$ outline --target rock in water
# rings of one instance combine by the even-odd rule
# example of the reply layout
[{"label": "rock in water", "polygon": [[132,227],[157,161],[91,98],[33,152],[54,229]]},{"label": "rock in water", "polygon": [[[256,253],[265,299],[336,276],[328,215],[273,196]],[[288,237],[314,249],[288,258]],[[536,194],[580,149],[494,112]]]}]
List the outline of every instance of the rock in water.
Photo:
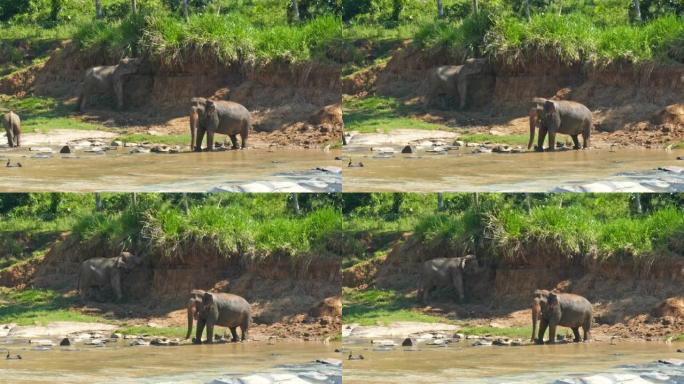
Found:
[{"label": "rock in water", "polygon": [[411,154],[416,152],[416,150],[413,146],[409,145],[407,145],[402,149],[401,153],[406,154]]},{"label": "rock in water", "polygon": [[402,342],[402,346],[406,347],[409,346],[413,346],[413,342],[412,342],[411,338],[407,338]]},{"label": "rock in water", "polygon": [[72,152],[71,148],[67,145],[66,145],[61,148],[59,153],[62,154],[68,154],[72,153]]},{"label": "rock in water", "polygon": [[60,343],[60,346],[70,346],[71,344],[69,339],[65,337],[65,338],[62,339]]}]

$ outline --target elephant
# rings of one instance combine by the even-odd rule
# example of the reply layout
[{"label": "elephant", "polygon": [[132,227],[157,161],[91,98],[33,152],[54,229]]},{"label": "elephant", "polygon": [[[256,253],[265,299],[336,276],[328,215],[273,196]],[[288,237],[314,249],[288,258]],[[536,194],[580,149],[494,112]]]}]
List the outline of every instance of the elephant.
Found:
[{"label": "elephant", "polygon": [[3,117],[3,123],[6,133],[9,147],[20,147],[21,125],[21,121],[19,116],[11,111],[6,113]]},{"label": "elephant", "polygon": [[[201,343],[202,334],[206,324],[207,332],[207,338],[205,343],[213,343],[214,326],[217,325],[227,327],[231,330],[232,342],[243,341],[247,340],[248,329],[252,320],[250,304],[243,298],[237,295],[225,293],[218,293],[204,292],[201,303],[194,303],[202,306],[197,314],[197,322],[196,337],[192,342],[197,344]],[[241,337],[239,340],[236,330],[238,326],[241,328]]]},{"label": "elephant", "polygon": [[[548,131],[549,137],[549,144],[548,151],[555,151],[556,133],[563,133],[571,136],[574,143],[574,149],[589,148],[592,123],[592,112],[585,106],[577,102],[569,101],[558,101],[539,98],[535,98],[532,103],[537,104],[529,110],[529,121],[530,133],[528,147],[529,150],[533,144],[535,133],[535,128],[539,125],[539,131],[537,151],[543,151],[543,145]],[[579,133],[583,138],[583,146],[580,146],[578,138]]]},{"label": "elephant", "polygon": [[[437,106],[443,109],[447,109],[450,104],[457,103],[459,109],[465,109],[468,100],[473,98],[468,96],[469,88],[474,92],[479,88],[485,88],[490,89],[493,93],[494,77],[495,76],[491,75],[489,66],[486,59],[468,59],[465,64],[456,66],[451,65],[438,67],[432,70],[428,79],[428,101],[429,105]],[[483,76],[489,81],[475,84],[474,76]]]},{"label": "elephant", "polygon": [[118,257],[108,258],[99,257],[86,260],[81,263],[78,279],[78,290],[81,297],[86,298],[90,296],[90,290],[95,289],[98,291],[96,296],[99,300],[103,291],[112,291],[117,301],[120,301],[123,297],[122,292],[121,281],[123,273],[132,269],[142,263],[142,259],[128,252],[122,252]]},{"label": "elephant", "polygon": [[[532,307],[532,333],[531,340],[539,344],[543,344],[543,338],[548,325],[549,331],[549,339],[548,343],[555,343],[557,326],[562,326],[572,328],[575,343],[581,341],[579,330],[581,326],[583,330],[583,338],[585,342],[590,340],[590,331],[593,318],[593,311],[592,304],[585,298],[576,294],[562,293],[557,293],[546,290],[536,290],[534,293]],[[539,331],[537,340],[535,337],[537,320],[539,320]]]},{"label": "elephant", "polygon": [[[213,150],[215,133],[221,133],[229,136],[231,140],[233,149],[246,148],[248,135],[252,125],[251,120],[251,116],[249,110],[242,105],[238,103],[230,101],[215,101],[200,97],[191,99],[190,123],[191,139],[191,146],[196,151],[201,151],[201,147],[205,132],[207,135],[207,150]],[[238,133],[241,138],[241,146],[238,146],[237,137]]]},{"label": "elephant", "polygon": [[90,97],[95,94],[100,94],[113,95],[116,102],[117,109],[123,109],[124,105],[123,85],[126,76],[136,73],[139,69],[142,60],[135,58],[123,58],[117,65],[107,66],[100,66],[89,68],[86,72],[80,94],[77,102],[79,111],[83,112]]},{"label": "elephant", "polygon": [[478,262],[474,255],[468,255],[463,257],[445,258],[438,258],[426,261],[422,264],[422,269],[418,291],[418,297],[423,303],[427,302],[430,291],[437,287],[449,286],[455,288],[460,302],[464,301],[464,285],[463,281],[464,275],[476,273],[479,269]]}]

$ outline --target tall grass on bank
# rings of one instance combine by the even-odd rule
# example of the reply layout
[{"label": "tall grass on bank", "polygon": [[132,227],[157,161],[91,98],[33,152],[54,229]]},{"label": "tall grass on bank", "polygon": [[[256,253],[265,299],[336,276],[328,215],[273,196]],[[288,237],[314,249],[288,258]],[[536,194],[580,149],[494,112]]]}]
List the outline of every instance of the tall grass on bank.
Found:
[{"label": "tall grass on bank", "polygon": [[333,16],[322,16],[301,24],[257,25],[244,15],[240,14],[217,15],[212,13],[197,14],[190,17],[187,23],[177,17],[164,12],[152,12],[144,15],[130,16],[120,21],[112,22],[96,21],[82,26],[73,38],[86,50],[106,52],[110,55],[148,55],[159,60],[165,64],[179,64],[194,55],[203,55],[195,58],[213,58],[223,63],[244,62],[252,62],[261,63],[276,60],[285,60],[289,62],[299,62],[323,57],[329,44],[340,37],[342,28],[340,20]]},{"label": "tall grass on bank", "polygon": [[667,207],[646,215],[605,217],[586,207],[574,206],[560,208],[553,206],[534,207],[528,213],[521,208],[505,207],[492,211],[480,212],[469,210],[461,214],[439,214],[424,218],[415,228],[415,232],[428,243],[448,244],[454,250],[460,249],[461,253],[470,252],[478,245],[473,241],[478,237],[484,239],[489,255],[514,262],[523,257],[530,247],[538,245],[552,248],[568,258],[583,257],[602,262],[613,260],[631,260],[637,265],[647,264],[660,257],[684,253],[684,243],[680,240],[684,235],[684,211],[673,207]]},{"label": "tall grass on bank", "polygon": [[484,53],[509,64],[517,64],[536,57],[559,60],[567,64],[585,61],[597,64],[608,64],[621,61],[638,63],[648,61],[674,61],[684,62],[684,18],[673,15],[665,16],[643,24],[633,25],[628,24],[599,27],[588,16],[578,13],[562,16],[550,13],[533,16],[530,22],[512,17],[496,18],[484,39]]}]

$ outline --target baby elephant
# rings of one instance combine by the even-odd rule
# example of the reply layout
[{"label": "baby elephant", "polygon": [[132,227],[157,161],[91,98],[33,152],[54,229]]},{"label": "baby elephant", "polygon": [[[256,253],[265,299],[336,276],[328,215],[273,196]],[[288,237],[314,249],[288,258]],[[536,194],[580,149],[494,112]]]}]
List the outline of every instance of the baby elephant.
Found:
[{"label": "baby elephant", "polygon": [[[246,340],[248,331],[251,321],[251,308],[249,303],[243,298],[234,294],[205,292],[202,297],[201,308],[197,314],[197,321],[196,338],[192,341],[195,343],[201,343],[201,339],[205,324],[207,329],[207,338],[206,343],[213,343],[214,326],[217,325],[227,327],[230,329],[234,342]],[[237,327],[241,327],[241,338],[239,339],[237,333]]]},{"label": "baby elephant", "polygon": [[10,111],[3,116],[3,123],[6,133],[9,147],[19,147],[20,145],[21,125],[21,121],[19,116],[15,112]]},{"label": "baby elephant", "polygon": [[[544,290],[535,290],[532,306],[532,333],[531,340],[542,345],[547,326],[549,329],[549,343],[555,343],[557,326],[562,326],[572,328],[575,343],[581,341],[579,332],[579,328],[582,327],[584,333],[583,338],[585,342],[590,340],[590,330],[593,318],[593,313],[592,304],[585,298],[578,295],[566,293],[557,293]],[[535,340],[536,325],[538,319],[540,321],[538,337]]]}]

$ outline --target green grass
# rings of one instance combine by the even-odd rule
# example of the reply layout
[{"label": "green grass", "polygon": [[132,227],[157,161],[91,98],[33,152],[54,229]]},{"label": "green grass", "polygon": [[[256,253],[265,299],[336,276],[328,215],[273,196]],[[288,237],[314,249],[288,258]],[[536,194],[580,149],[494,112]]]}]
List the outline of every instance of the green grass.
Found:
[{"label": "green grass", "polygon": [[446,318],[422,313],[412,309],[415,305],[415,300],[407,298],[398,292],[390,290],[369,289],[367,290],[354,290],[345,288],[343,292],[344,305],[343,306],[343,316],[346,323],[357,323],[361,325],[387,325],[390,323],[400,321],[423,322],[428,323],[451,322]]},{"label": "green grass", "polygon": [[125,335],[137,335],[160,336],[172,338],[184,338],[188,329],[184,327],[161,327],[139,326],[132,326],[124,325],[116,331]]},{"label": "green grass", "polygon": [[466,335],[485,335],[514,338],[520,338],[529,337],[531,333],[531,327],[503,327],[505,328],[486,326],[473,326],[465,325],[457,331]]},{"label": "green grass", "polygon": [[674,338],[674,341],[680,342],[684,342],[684,333]]},{"label": "green grass", "polygon": [[76,298],[68,297],[49,290],[28,289],[19,291],[2,288],[0,292],[0,323],[16,323],[19,325],[45,325],[50,322],[61,321],[90,322],[108,322],[103,319],[98,317],[83,314],[75,310],[69,309],[77,302]]},{"label": "green grass", "polygon": [[411,116],[417,109],[405,105],[396,99],[390,97],[374,96],[363,98],[346,98],[344,104],[344,115],[345,129],[352,131],[357,131],[366,133],[379,131],[384,132],[388,132],[395,129],[425,129],[430,130],[447,129],[449,128],[443,125],[426,122]]},{"label": "green grass", "polygon": [[484,133],[466,133],[459,135],[457,140],[461,140],[467,142],[474,142],[481,143],[488,142],[505,144],[516,145],[527,145],[529,139],[529,135],[495,135]]},{"label": "green grass", "polygon": [[22,132],[26,133],[39,132],[45,132],[56,129],[106,130],[106,126],[83,121],[75,116],[75,107],[62,101],[48,97],[44,97],[28,96],[23,98],[19,98],[4,96],[0,96],[0,111],[7,109],[11,109],[19,115],[22,121]]},{"label": "green grass", "polygon": [[153,135],[147,134],[135,133],[133,134],[127,134],[118,136],[113,140],[119,140],[125,142],[131,142],[140,143],[147,142],[164,144],[171,145],[189,145],[191,135],[187,134],[165,135]]},{"label": "green grass", "polygon": [[617,25],[602,27],[595,24],[587,15],[575,14],[559,16],[551,13],[535,15],[530,23],[514,18],[499,18],[487,33],[485,52],[508,63],[517,63],[538,56],[560,59],[564,64],[584,61],[599,64],[607,64],[618,61],[622,61],[638,63],[648,61],[684,61],[682,50],[684,46],[684,20],[672,15],[659,18],[641,25]]}]

